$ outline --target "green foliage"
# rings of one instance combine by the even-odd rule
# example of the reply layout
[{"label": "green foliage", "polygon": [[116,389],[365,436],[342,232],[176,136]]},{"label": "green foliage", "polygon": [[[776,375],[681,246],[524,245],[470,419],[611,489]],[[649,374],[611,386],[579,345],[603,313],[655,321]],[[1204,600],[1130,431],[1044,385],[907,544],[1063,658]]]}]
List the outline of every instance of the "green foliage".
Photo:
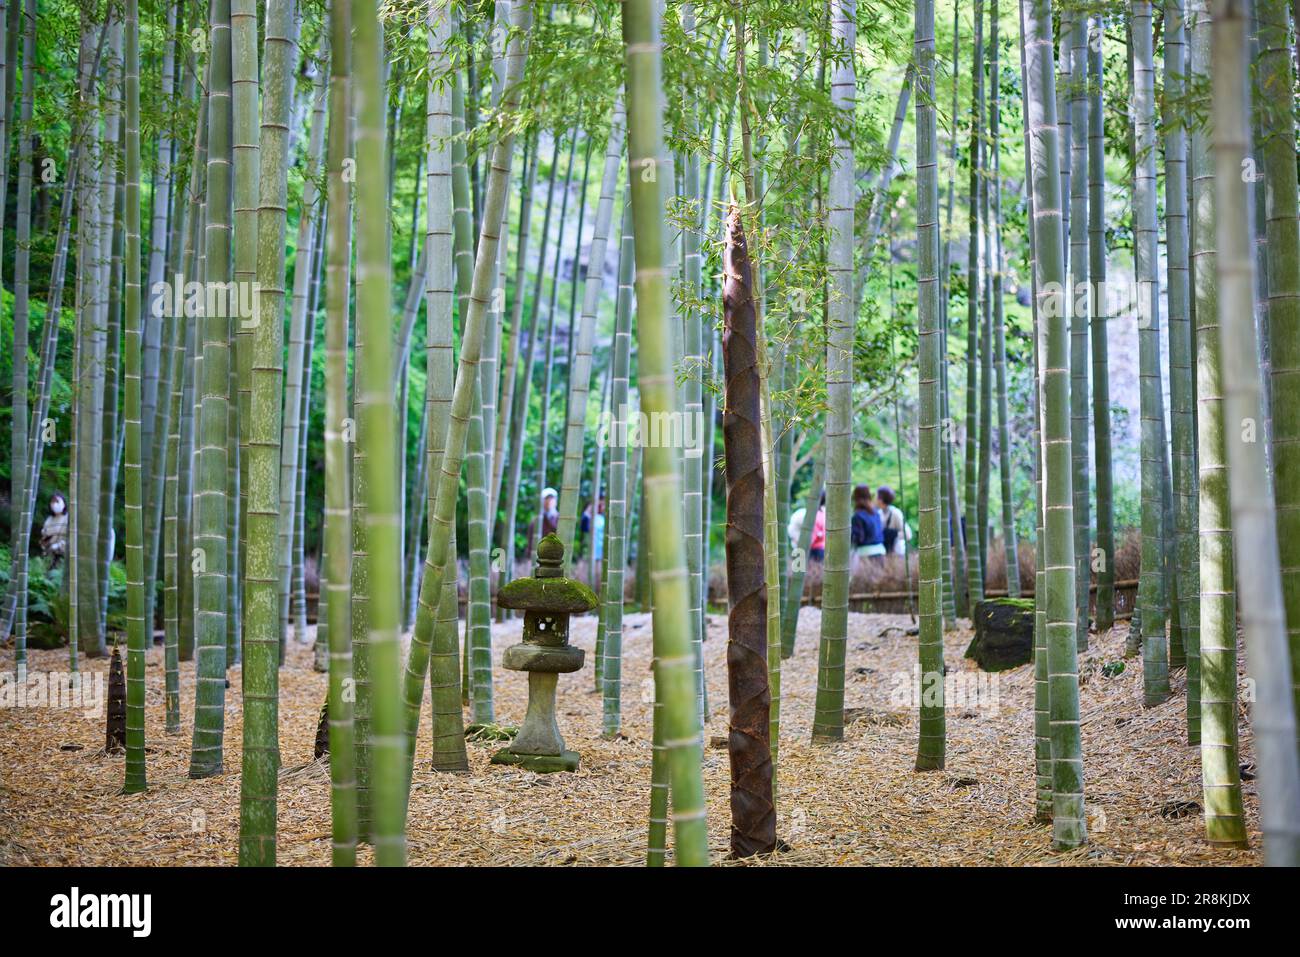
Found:
[{"label": "green foliage", "polygon": [[[30,628],[28,642],[30,647],[48,649],[66,646],[69,632],[69,604],[64,575],[66,564],[60,563],[52,567],[41,555],[29,558],[28,577],[28,619]],[[125,631],[126,597],[126,571],[121,561],[111,563],[109,572],[108,627],[110,632]],[[7,547],[0,549],[0,593],[8,588],[11,570],[11,555]]]}]

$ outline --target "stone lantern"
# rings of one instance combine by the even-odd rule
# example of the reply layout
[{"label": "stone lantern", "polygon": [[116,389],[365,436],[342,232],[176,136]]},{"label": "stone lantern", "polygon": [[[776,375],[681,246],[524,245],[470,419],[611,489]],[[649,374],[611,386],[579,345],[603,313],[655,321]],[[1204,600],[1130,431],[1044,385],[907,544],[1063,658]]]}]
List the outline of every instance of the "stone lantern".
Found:
[{"label": "stone lantern", "polygon": [[570,615],[596,608],[598,598],[587,585],[563,576],[564,546],[556,534],[549,534],[538,543],[535,576],[507,582],[498,592],[497,605],[524,612],[522,641],[507,649],[502,662],[507,669],[529,672],[529,693],[525,721],[511,744],[491,757],[494,764],[516,764],[537,772],[572,771],[579,766],[579,753],[566,750],[556,720],[555,709],[558,674],[581,670],[586,652],[569,644]]}]

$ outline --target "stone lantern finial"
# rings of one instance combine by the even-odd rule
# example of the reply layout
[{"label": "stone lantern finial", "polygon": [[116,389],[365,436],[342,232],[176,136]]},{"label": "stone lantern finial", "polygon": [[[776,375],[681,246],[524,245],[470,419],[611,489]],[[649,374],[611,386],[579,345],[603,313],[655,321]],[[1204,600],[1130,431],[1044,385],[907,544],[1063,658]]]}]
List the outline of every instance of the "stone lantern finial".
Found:
[{"label": "stone lantern finial", "polygon": [[556,533],[550,533],[542,538],[537,547],[537,561],[534,573],[536,578],[563,578],[564,545]]}]

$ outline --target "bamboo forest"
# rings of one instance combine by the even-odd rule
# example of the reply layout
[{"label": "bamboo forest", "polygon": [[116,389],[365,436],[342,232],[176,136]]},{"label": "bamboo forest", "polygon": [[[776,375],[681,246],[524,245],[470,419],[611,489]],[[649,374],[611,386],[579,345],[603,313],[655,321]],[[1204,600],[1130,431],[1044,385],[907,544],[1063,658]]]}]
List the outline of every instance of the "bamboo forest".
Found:
[{"label": "bamboo forest", "polygon": [[[1300,1],[1239,0],[0,0],[0,589],[0,866],[335,866],[1300,866],[1300,194],[1297,154]],[[76,886],[50,924],[86,920]]]}]

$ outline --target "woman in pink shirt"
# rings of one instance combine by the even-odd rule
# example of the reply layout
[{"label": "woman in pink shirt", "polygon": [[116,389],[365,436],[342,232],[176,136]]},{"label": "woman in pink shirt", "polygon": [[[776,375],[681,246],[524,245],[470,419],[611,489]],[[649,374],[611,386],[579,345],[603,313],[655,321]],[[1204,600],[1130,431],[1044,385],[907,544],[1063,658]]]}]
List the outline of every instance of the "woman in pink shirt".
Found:
[{"label": "woman in pink shirt", "polygon": [[814,523],[809,550],[809,559],[818,562],[823,562],[825,555],[826,530],[825,525],[825,492],[823,491]]}]

